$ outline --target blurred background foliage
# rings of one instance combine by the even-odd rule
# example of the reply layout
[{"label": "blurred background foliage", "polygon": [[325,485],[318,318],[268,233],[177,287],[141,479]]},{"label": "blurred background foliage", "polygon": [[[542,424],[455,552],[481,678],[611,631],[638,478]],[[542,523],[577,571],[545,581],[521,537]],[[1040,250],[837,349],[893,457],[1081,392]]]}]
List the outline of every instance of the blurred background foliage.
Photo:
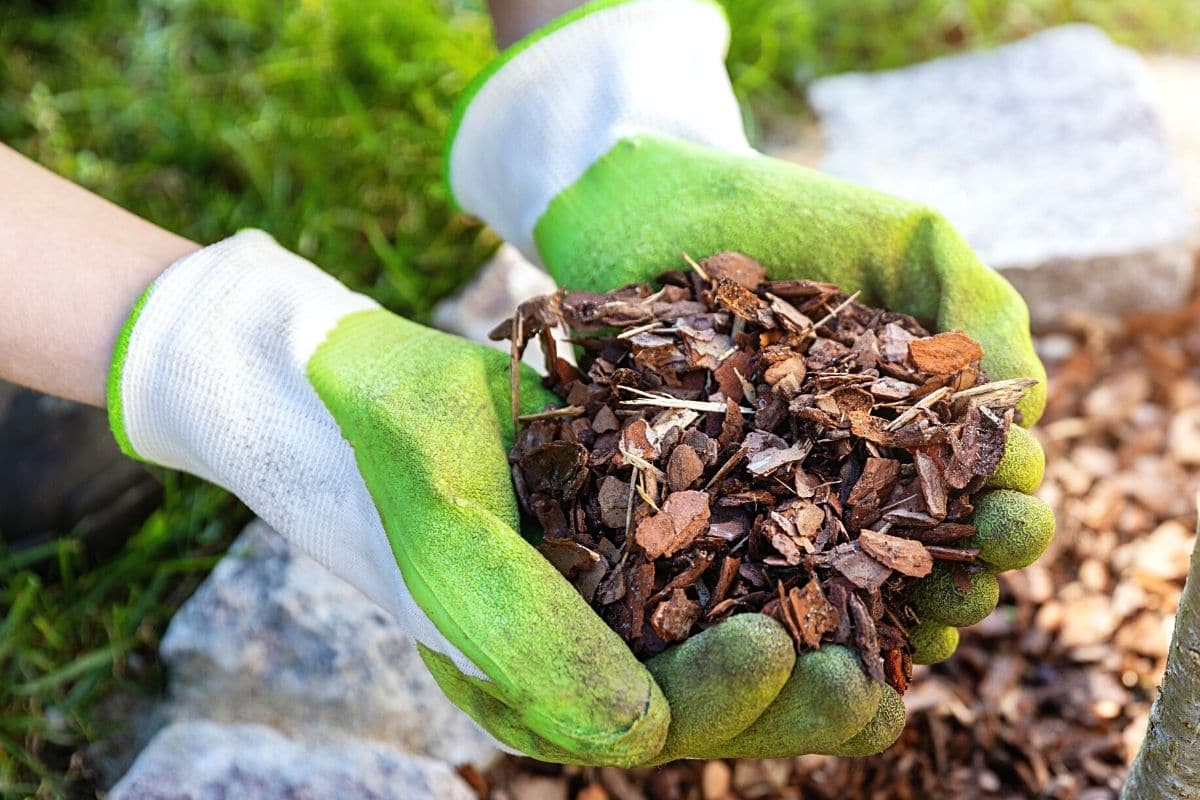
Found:
[{"label": "blurred background foliage", "polygon": [[[465,0],[291,0],[100,0],[90,3],[8,1],[0,28],[0,138],[55,170],[164,226],[206,243],[246,226],[263,227],[291,247],[403,314],[420,317],[469,276],[497,244],[494,236],[452,210],[440,178],[442,141],[454,99],[495,52],[482,4]],[[1151,49],[1198,47],[1200,4],[1192,0],[857,0],[726,0],[734,32],[729,62],[737,90],[749,109],[769,105],[796,108],[804,81],[831,72],[892,67],[959,50],[992,45],[1062,21],[1094,20],[1120,40]]]},{"label": "blurred background foliage", "polygon": [[[247,226],[261,227],[351,285],[403,314],[425,320],[433,303],[467,280],[498,243],[493,234],[451,208],[440,177],[443,140],[454,99],[495,53],[483,4],[472,0],[6,0],[0,4],[0,139],[80,184],[172,230],[207,243]],[[166,475],[164,503],[115,558],[90,564],[72,537],[35,552],[5,553],[0,531],[0,796],[93,796],[93,776],[79,748],[112,730],[123,698],[162,688],[156,645],[172,613],[214,564],[248,514],[224,493],[186,477]],[[724,0],[734,27],[729,66],[750,125],[761,115],[806,114],[802,91],[807,80],[837,71],[893,67],[952,52],[990,46],[1066,21],[1098,23],[1117,40],[1147,50],[1200,52],[1200,1],[1174,0]]]}]

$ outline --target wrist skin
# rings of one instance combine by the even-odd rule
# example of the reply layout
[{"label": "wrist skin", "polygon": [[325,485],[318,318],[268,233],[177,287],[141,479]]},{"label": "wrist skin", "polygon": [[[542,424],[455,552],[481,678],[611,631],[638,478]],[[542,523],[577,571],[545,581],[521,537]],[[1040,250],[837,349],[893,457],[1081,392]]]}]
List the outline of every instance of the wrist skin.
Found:
[{"label": "wrist skin", "polygon": [[57,175],[0,144],[0,378],[89,405],[104,407],[108,369],[117,335],[139,295],[168,265],[199,249],[199,245],[150,223]]},{"label": "wrist skin", "polygon": [[498,47],[503,49],[536,30],[546,25],[563,14],[583,4],[583,0],[489,0],[488,7],[493,20],[493,26]]}]

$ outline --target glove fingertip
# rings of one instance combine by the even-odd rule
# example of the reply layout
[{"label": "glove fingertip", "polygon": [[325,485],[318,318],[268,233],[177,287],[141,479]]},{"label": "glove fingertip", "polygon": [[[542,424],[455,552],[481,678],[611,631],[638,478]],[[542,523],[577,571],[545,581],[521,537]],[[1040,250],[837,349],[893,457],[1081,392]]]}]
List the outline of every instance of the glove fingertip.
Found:
[{"label": "glove fingertip", "polygon": [[827,754],[844,757],[860,757],[874,755],[884,751],[898,740],[906,723],[906,714],[903,701],[899,694],[889,686],[885,686],[876,714],[859,733],[836,747],[830,749]]},{"label": "glove fingertip", "polygon": [[655,763],[664,763],[732,738],[753,723],[776,697],[790,676],[795,662],[795,652],[791,637],[777,621],[762,614],[741,614],[733,617],[687,640],[683,643],[649,660],[646,665],[667,698],[671,711],[671,720],[666,743],[655,759]]},{"label": "glove fingertip", "polygon": [[1034,562],[1047,549],[1056,531],[1054,512],[1040,499],[1017,491],[998,489],[984,494],[975,501],[975,535],[963,541],[963,545],[981,548],[980,559],[994,569],[1004,571],[1022,568]]},{"label": "glove fingertip", "polygon": [[989,488],[1008,489],[1028,494],[1034,492],[1042,482],[1045,472],[1045,455],[1040,443],[1029,429],[1018,426],[1012,426],[1009,431],[1004,454],[996,470],[988,479],[987,484]]},{"label": "glove fingertip", "polygon": [[994,610],[999,600],[999,583],[992,572],[981,572],[968,576],[966,590],[960,587],[949,569],[939,564],[930,574],[914,585],[910,592],[910,599],[920,616],[954,627],[965,627],[978,623]]},{"label": "glove fingertip", "polygon": [[913,649],[912,659],[915,664],[934,664],[948,659],[957,648],[960,639],[958,629],[930,620],[924,620],[909,632],[909,641]]}]

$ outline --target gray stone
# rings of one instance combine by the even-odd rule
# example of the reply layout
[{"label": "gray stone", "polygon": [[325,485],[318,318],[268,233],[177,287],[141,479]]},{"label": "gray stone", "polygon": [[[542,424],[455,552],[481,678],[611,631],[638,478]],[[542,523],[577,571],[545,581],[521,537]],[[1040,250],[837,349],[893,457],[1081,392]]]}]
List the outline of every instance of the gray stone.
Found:
[{"label": "gray stone", "polygon": [[250,724],[226,725],[202,721],[175,723],[161,731],[107,796],[111,800],[277,800],[281,798],[303,798],[307,800],[473,800],[475,794],[450,766],[433,760],[408,754],[376,742],[334,738],[318,744],[292,739],[266,726]]},{"label": "gray stone", "polygon": [[1084,24],[1055,28],[993,51],[950,57],[887,73],[839,75],[813,83],[808,97],[822,119],[827,148],[822,165],[828,172],[930,205],[945,214],[984,259],[1010,279],[1027,298],[1036,325],[1051,325],[1070,309],[1114,313],[1173,307],[1186,298],[1192,271],[1192,223],[1173,168],[1170,150],[1153,107],[1146,70],[1136,53],[1112,43],[1100,30]]},{"label": "gray stone", "polygon": [[497,754],[489,738],[442,694],[412,645],[390,616],[336,576],[296,550],[260,520],[249,525],[214,571],[173,618],[159,650],[169,669],[173,718],[265,723],[299,738],[319,738],[331,733],[376,739],[403,750],[456,763],[487,765]]}]

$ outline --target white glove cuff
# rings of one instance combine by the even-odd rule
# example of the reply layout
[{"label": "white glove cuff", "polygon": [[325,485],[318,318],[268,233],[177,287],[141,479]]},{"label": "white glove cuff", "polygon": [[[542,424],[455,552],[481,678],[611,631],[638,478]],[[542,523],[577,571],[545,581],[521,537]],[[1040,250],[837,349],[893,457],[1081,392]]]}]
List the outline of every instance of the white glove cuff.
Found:
[{"label": "white glove cuff", "polygon": [[[139,458],[195,474],[238,491],[256,476],[237,474],[248,466],[260,471],[263,460],[247,455],[269,441],[291,442],[299,421],[311,419],[314,408],[325,411],[305,375],[307,361],[339,319],[352,312],[378,307],[372,299],[352,292],[307,261],[285,249],[262,231],[247,230],[181,259],[161,274],[147,290],[123,332],[110,379],[110,411],[118,439]],[[335,425],[325,435],[342,439]]]},{"label": "white glove cuff", "polygon": [[443,636],[414,601],[402,578],[374,502],[358,470],[353,449],[309,381],[306,368],[314,352],[344,316],[379,307],[372,299],[352,292],[306,260],[282,248],[266,233],[250,229],[180,260],[165,271],[143,295],[121,334],[110,375],[109,410],[114,433],[129,454],[169,467],[185,470],[225,487],[294,544],[391,613],[414,639],[451,657],[466,673],[479,677],[479,669]]},{"label": "white glove cuff", "polygon": [[582,9],[582,16],[566,16],[560,27],[547,28],[502,54],[500,65],[469,98],[452,139],[449,157],[449,180],[454,197],[464,209],[479,216],[531,258],[537,258],[532,229],[553,198],[576,181],[597,160],[622,139],[645,133],[677,138],[732,151],[753,152],[745,138],[741,117],[723,62],[730,34],[722,9],[710,0],[629,0],[623,3]]}]

